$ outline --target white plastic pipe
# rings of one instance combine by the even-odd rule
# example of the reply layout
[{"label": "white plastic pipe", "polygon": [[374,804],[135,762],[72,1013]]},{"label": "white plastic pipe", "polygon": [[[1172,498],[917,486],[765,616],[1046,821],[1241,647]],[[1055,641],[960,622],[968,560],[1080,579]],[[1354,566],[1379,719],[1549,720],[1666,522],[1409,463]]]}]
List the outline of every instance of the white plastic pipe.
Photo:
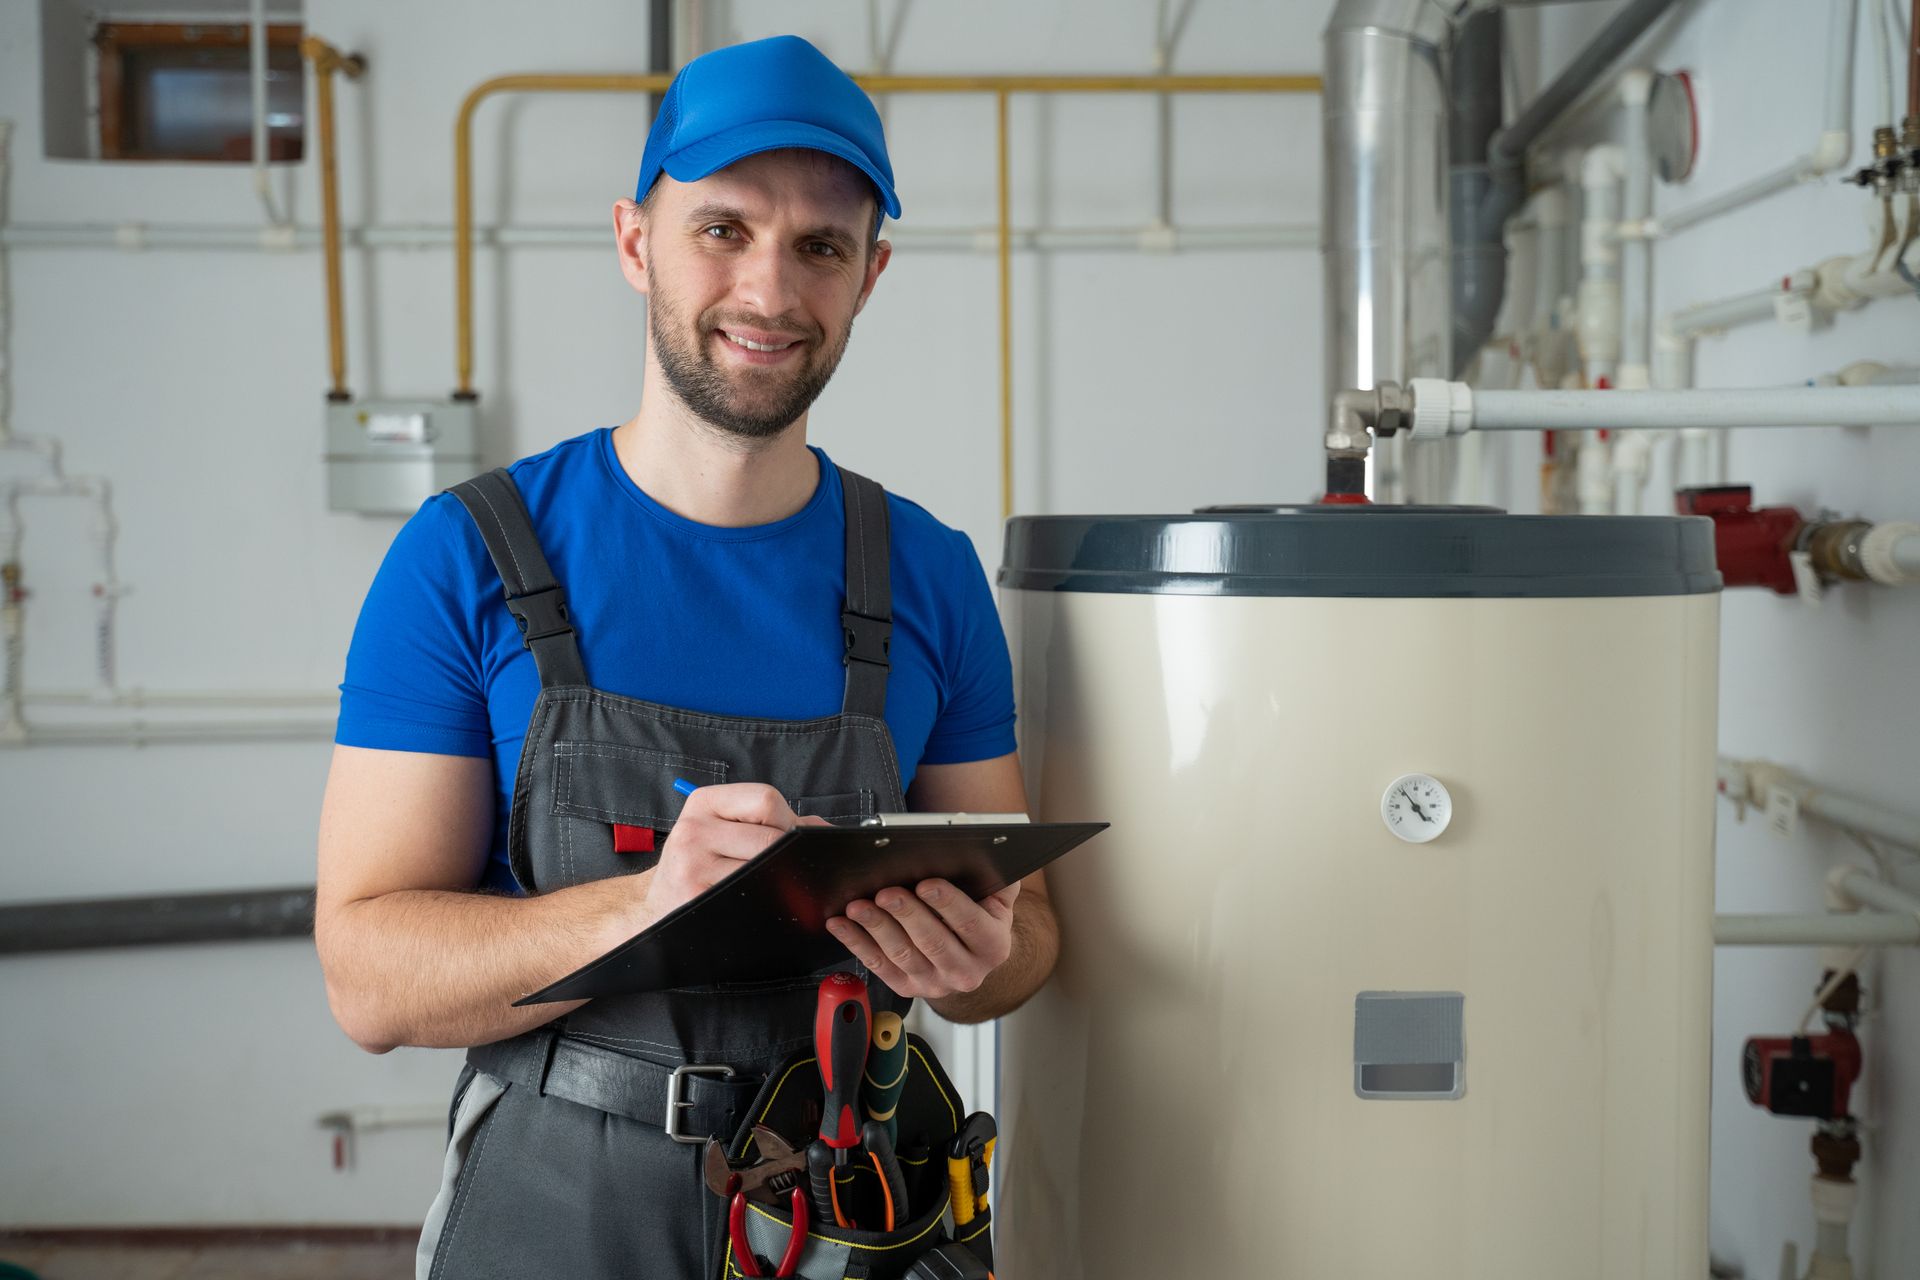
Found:
[{"label": "white plastic pipe", "polygon": [[253,117],[252,157],[255,188],[270,222],[278,225],[283,221],[272,197],[268,165],[269,134],[268,129],[268,51],[265,0],[251,0],[250,45],[250,64]]},{"label": "white plastic pipe", "polygon": [[1891,553],[1891,558],[1895,566],[1904,574],[1911,576],[1920,576],[1920,535],[1909,534],[1901,538],[1895,543]]},{"label": "white plastic pipe", "polygon": [[151,744],[193,742],[330,741],[336,732],[335,720],[263,720],[258,721],[152,723],[137,720],[110,725],[26,725],[16,734],[0,733],[0,747],[22,747],[68,745],[106,745],[143,746]]},{"label": "white plastic pipe", "polygon": [[1891,810],[1837,791],[1770,761],[1722,756],[1718,758],[1718,786],[1722,794],[1736,803],[1765,811],[1771,791],[1778,788],[1793,796],[1798,812],[1911,849],[1920,850],[1920,817]]},{"label": "white plastic pipe", "polygon": [[[1606,392],[1541,390],[1468,392],[1472,401],[1467,427],[1447,433],[1460,434],[1465,430],[1525,430],[1776,427],[1920,425],[1920,387],[1862,387],[1816,388],[1796,387],[1772,389],[1651,390],[1630,395]],[[1416,412],[1420,392],[1416,384]]]},{"label": "white plastic pipe", "polygon": [[1820,914],[1716,914],[1714,924],[1714,943],[1721,946],[1776,946],[1843,947],[1920,945],[1920,918],[1876,911]]},{"label": "white plastic pipe", "polygon": [[1856,0],[1832,0],[1827,49],[1825,102],[1822,131],[1809,152],[1777,170],[1764,174],[1723,194],[1642,222],[1640,232],[1650,238],[1672,235],[1838,169],[1847,162],[1851,147]]},{"label": "white plastic pipe", "polygon": [[1920,897],[1907,892],[1859,867],[1840,867],[1831,874],[1830,883],[1842,894],[1861,905],[1905,919],[1920,928]]},{"label": "white plastic pipe", "polygon": [[353,1134],[362,1134],[403,1127],[438,1127],[447,1124],[448,1110],[444,1102],[410,1105],[368,1105],[347,1108],[321,1115],[317,1121],[321,1127]]},{"label": "white plastic pipe", "polygon": [[[323,246],[320,230],[308,227],[258,227],[126,224],[21,224],[0,226],[0,247],[153,250],[315,251]],[[1026,251],[1172,251],[1224,249],[1317,250],[1321,239],[1317,224],[1299,223],[1180,227],[1015,228],[1010,241],[1015,249]],[[586,247],[603,250],[608,240],[604,227],[506,226],[475,228],[475,243],[482,247]],[[898,247],[918,250],[997,253],[997,229],[990,227],[890,227],[886,237]],[[343,244],[366,249],[426,249],[452,246],[451,226],[405,225],[353,228],[342,232]]]},{"label": "white plastic pipe", "polygon": [[[110,705],[139,709],[151,707],[177,710],[251,708],[269,709],[326,707],[337,705],[339,698],[337,692],[260,690],[256,691],[156,691],[136,687],[116,690]],[[29,706],[98,706],[102,701],[96,692],[63,689],[27,692],[25,700]]]},{"label": "white plastic pipe", "polygon": [[1582,166],[1583,211],[1581,233],[1582,276],[1579,293],[1578,339],[1589,385],[1616,383],[1621,347],[1621,294],[1619,229],[1621,210],[1621,186],[1625,161],[1623,148],[1610,144],[1589,149]]},{"label": "white plastic pipe", "polygon": [[[12,441],[10,422],[11,394],[10,371],[10,292],[7,275],[7,258],[5,241],[0,238],[0,447],[7,447]],[[4,233],[10,171],[10,145],[13,121],[0,119],[0,233]]]},{"label": "white plastic pipe", "polygon": [[[112,510],[110,482],[100,476],[57,476],[0,483],[0,506],[6,513],[4,526],[0,526],[0,558],[15,561],[24,525],[18,512],[23,497],[75,498],[90,502],[95,512],[93,531],[99,571],[92,589],[96,600],[95,652],[96,668],[95,701],[110,701],[115,694],[114,621],[118,601],[129,589],[117,579],[114,552],[118,526]],[[9,602],[8,653],[4,691],[10,707],[9,719],[17,720],[22,700],[20,652],[25,640],[18,619],[21,606]]]},{"label": "white plastic pipe", "polygon": [[[1620,243],[1621,321],[1619,388],[1640,391],[1651,386],[1651,245],[1643,239],[1633,238]],[[1643,69],[1633,69],[1623,74],[1620,83],[1626,139],[1624,155],[1622,205],[1624,218],[1632,224],[1650,217],[1653,179],[1648,116],[1653,74]]]}]

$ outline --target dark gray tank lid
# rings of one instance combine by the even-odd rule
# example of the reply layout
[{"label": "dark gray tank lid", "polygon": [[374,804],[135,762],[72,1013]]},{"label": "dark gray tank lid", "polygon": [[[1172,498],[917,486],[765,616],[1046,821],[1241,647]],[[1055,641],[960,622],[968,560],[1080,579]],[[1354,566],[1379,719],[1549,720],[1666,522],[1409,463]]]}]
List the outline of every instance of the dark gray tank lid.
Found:
[{"label": "dark gray tank lid", "polygon": [[1515,516],[1492,507],[1275,505],[1203,508],[1191,515],[1020,516],[1009,520],[999,583],[1010,589],[1104,593],[1337,597],[1621,597],[1710,593],[1721,590],[1710,520],[1695,517]]}]

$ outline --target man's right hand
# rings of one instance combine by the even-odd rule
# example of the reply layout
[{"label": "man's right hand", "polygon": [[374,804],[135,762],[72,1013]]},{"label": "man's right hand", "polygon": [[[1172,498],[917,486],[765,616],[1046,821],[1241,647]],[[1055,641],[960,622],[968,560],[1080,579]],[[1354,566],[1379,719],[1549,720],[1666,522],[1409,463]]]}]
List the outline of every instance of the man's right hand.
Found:
[{"label": "man's right hand", "polygon": [[707,890],[757,856],[793,827],[831,825],[819,817],[797,817],[777,789],[757,782],[699,786],[687,799],[680,816],[664,844],[658,864],[650,877],[645,902],[650,918],[655,920]]}]

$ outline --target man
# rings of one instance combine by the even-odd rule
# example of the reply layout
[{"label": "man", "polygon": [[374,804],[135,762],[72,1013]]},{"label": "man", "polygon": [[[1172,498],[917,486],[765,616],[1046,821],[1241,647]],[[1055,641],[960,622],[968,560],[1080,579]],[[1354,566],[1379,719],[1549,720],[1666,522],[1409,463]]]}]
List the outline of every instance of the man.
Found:
[{"label": "man", "polygon": [[[338,739],[321,820],[316,933],[334,1016],[370,1052],[406,1045],[467,1047],[443,1186],[420,1245],[421,1277],[711,1275],[721,1206],[701,1185],[697,1139],[731,1133],[764,1076],[809,1042],[816,978],[521,1008],[511,1002],[607,951],[716,882],[795,825],[895,809],[1018,811],[1027,807],[1013,743],[1010,664],[983,572],[966,538],[807,447],[807,419],[890,255],[879,220],[900,213],[878,115],[859,88],[805,41],[786,36],[706,54],[678,75],[649,134],[636,197],[613,208],[620,270],[648,303],[644,396],[637,415],[431,499],[401,531],[370,591],[347,662]],[[1047,978],[1057,953],[1057,928],[1039,875],[977,904],[939,880],[884,891],[828,923],[879,993],[922,998],[947,1017],[976,1022],[1012,1010]],[[675,778],[700,785],[682,802]]]}]

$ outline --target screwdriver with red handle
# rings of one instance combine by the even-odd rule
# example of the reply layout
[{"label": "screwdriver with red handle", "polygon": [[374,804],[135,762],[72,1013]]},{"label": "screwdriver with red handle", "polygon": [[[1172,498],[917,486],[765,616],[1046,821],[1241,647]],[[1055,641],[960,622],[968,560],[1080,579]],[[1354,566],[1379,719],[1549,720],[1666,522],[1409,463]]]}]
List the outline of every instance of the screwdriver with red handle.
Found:
[{"label": "screwdriver with red handle", "polygon": [[[850,1152],[862,1142],[859,1091],[870,1041],[872,1014],[866,983],[853,973],[835,972],[822,981],[818,991],[814,1032],[818,1068],[823,1088],[824,1102],[818,1142],[830,1151],[832,1166],[846,1165]],[[840,1212],[832,1173],[824,1168],[826,1151],[810,1151],[809,1163],[817,1210],[843,1226],[848,1224]]]}]

